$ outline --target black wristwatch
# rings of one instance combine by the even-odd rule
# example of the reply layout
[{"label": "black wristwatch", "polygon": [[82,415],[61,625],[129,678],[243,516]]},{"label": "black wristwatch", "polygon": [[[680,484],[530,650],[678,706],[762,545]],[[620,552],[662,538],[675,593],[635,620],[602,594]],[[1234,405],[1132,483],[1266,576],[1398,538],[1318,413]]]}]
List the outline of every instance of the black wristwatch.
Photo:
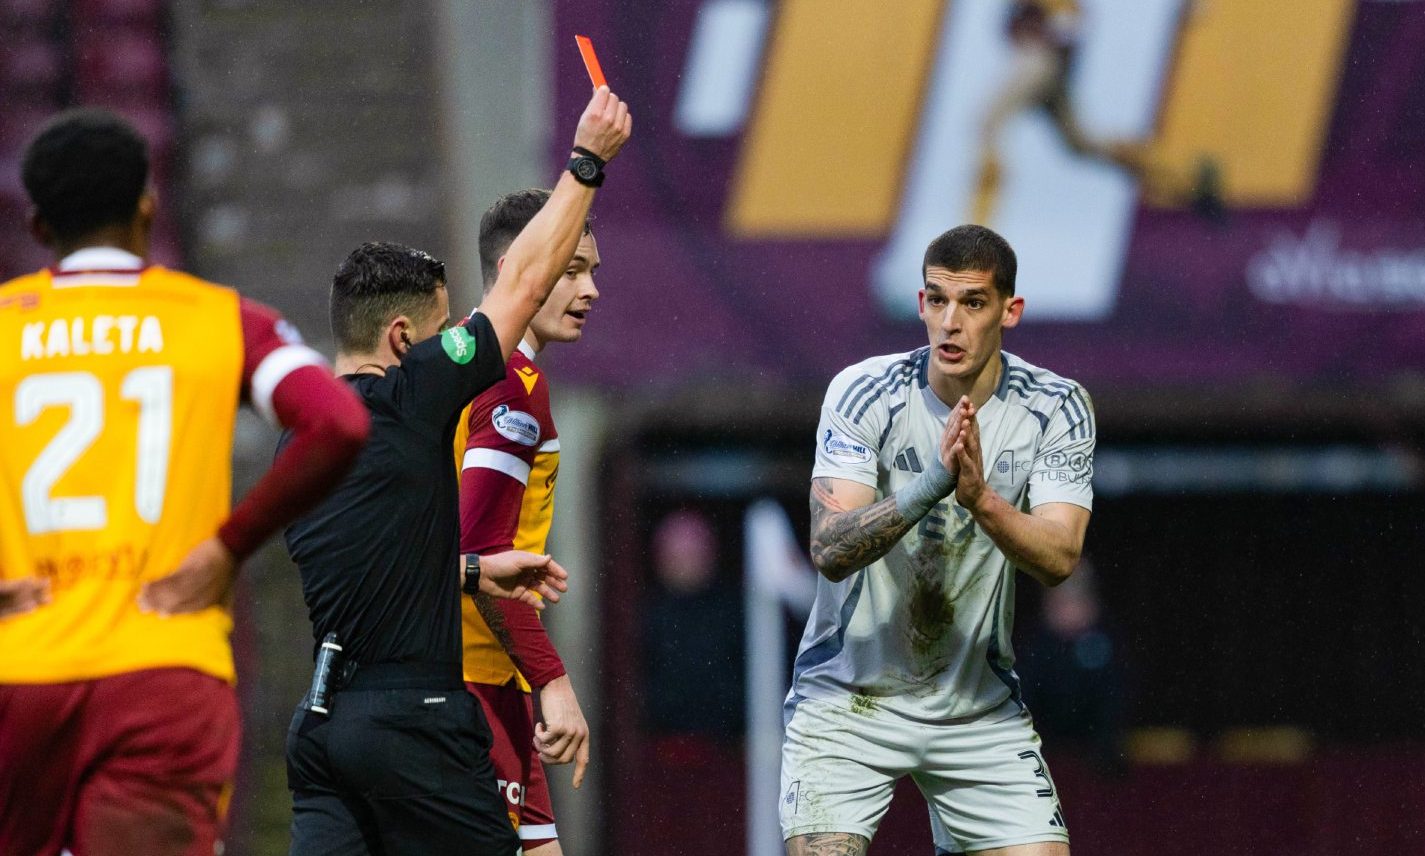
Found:
[{"label": "black wristwatch", "polygon": [[462,555],[464,571],[464,581],[462,587],[462,593],[473,596],[479,593],[480,571],[480,557],[476,554],[471,553]]},{"label": "black wristwatch", "polygon": [[576,180],[589,187],[599,187],[603,184],[605,176],[603,169],[607,162],[586,148],[575,146],[572,150],[576,153],[568,162],[567,167]]}]

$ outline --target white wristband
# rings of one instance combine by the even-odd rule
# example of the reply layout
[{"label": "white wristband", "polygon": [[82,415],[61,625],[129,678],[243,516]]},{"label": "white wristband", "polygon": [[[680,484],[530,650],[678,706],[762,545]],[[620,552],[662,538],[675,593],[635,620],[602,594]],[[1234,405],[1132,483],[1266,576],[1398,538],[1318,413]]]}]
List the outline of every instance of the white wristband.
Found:
[{"label": "white wristband", "polygon": [[939,502],[955,490],[958,476],[952,476],[945,468],[938,455],[932,457],[928,468],[913,480],[894,493],[898,512],[909,522],[919,521]]}]

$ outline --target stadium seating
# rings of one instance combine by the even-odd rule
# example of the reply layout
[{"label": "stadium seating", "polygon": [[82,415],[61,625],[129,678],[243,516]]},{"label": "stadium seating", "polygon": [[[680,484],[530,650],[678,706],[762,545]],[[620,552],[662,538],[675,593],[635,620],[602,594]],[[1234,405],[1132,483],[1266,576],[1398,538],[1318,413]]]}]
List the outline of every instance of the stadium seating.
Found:
[{"label": "stadium seating", "polygon": [[166,86],[166,64],[162,46],[147,29],[89,28],[77,34],[74,40],[74,82],[75,94],[81,103],[92,103],[149,105],[163,103]]},{"label": "stadium seating", "polygon": [[47,30],[59,20],[62,4],[61,0],[0,0],[0,22],[4,23],[6,31],[14,33],[21,33]]},{"label": "stadium seating", "polygon": [[75,0],[73,6],[75,19],[102,25],[113,24],[136,25],[150,29],[157,28],[160,22],[163,10],[163,0]]},{"label": "stadium seating", "polygon": [[[108,107],[132,120],[150,143],[154,182],[162,199],[171,199],[176,122],[172,104],[163,1],[155,0],[0,0],[0,27],[7,35],[0,47],[0,145],[0,281],[47,264],[50,256],[30,238],[24,222],[28,204],[19,176],[20,158],[26,143],[47,118],[67,106],[88,105]],[[176,263],[181,255],[171,206],[162,206],[153,237],[153,258],[164,263]]]},{"label": "stadium seating", "polygon": [[61,96],[65,59],[58,46],[50,39],[39,36],[21,34],[8,43],[0,56],[0,85],[10,98],[21,104],[38,102],[53,103]]}]

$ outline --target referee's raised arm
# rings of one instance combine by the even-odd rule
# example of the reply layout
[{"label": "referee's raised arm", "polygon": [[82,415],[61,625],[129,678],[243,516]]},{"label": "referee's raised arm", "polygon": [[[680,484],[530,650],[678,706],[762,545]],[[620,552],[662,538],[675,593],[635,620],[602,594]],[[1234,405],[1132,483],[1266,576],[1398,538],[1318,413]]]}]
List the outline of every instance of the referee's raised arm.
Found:
[{"label": "referee's raised arm", "polygon": [[579,120],[568,169],[555,187],[547,203],[514,240],[505,255],[496,282],[482,302],[480,312],[488,318],[498,338],[504,361],[515,350],[527,327],[570,262],[583,233],[596,188],[603,183],[603,166],[615,157],[631,134],[632,119],[626,104],[605,87],[597,89]]},{"label": "referee's raised arm", "polygon": [[[475,397],[503,376],[504,365],[575,253],[597,187],[603,183],[603,166],[616,155],[630,135],[632,121],[626,104],[604,86],[597,90],[580,118],[568,167],[545,205],[510,245],[496,281],[479,308],[463,325],[445,330],[440,336],[411,345],[401,362],[403,381],[413,392],[404,398],[416,409],[418,417],[442,426]],[[497,362],[489,357],[496,350],[500,356]]]}]

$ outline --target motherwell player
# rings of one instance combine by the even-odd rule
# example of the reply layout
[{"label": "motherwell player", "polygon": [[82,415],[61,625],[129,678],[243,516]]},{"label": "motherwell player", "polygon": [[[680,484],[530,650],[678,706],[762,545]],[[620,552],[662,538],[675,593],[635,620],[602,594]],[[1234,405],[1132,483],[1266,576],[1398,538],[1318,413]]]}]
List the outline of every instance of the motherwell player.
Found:
[{"label": "motherwell player", "polygon": [[[0,286],[0,517],[0,854],[182,854],[208,856],[216,852],[236,764],[239,730],[227,607],[237,563],[336,484],[361,449],[369,426],[365,410],[278,314],[221,286],[144,262],[155,204],[144,141],[127,123],[103,111],[76,111],[54,118],[30,144],[23,158],[23,181],[33,204],[31,230],[56,255],[57,265]],[[241,400],[298,437],[236,508],[230,510],[233,421]]]},{"label": "motherwell player", "polygon": [[[509,360],[505,379],[477,397],[466,413],[463,436],[456,436],[461,470],[461,550],[481,554],[511,549],[543,553],[552,521],[554,488],[559,464],[559,439],[551,416],[548,377],[533,361],[549,342],[578,342],[587,314],[599,295],[593,279],[601,260],[594,237],[587,224],[571,262]],[[580,785],[589,756],[588,728],[567,673],[536,612],[529,604],[480,596],[463,604],[464,675],[468,689],[480,699],[495,738],[490,755],[525,853],[552,856],[561,853],[543,763],[575,763],[574,785]],[[502,196],[482,217],[479,240],[485,290],[492,288],[511,243],[549,199],[549,190],[531,189]],[[532,689],[539,692],[539,724],[535,721]]]}]

